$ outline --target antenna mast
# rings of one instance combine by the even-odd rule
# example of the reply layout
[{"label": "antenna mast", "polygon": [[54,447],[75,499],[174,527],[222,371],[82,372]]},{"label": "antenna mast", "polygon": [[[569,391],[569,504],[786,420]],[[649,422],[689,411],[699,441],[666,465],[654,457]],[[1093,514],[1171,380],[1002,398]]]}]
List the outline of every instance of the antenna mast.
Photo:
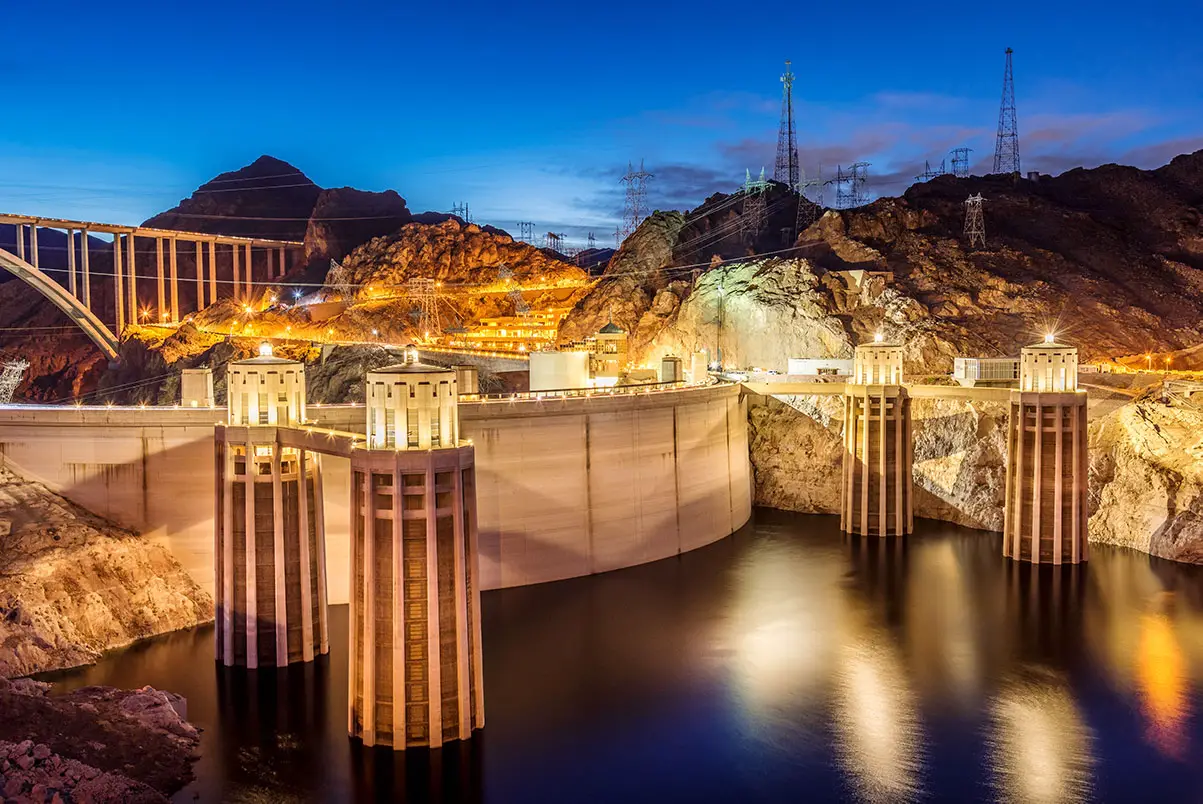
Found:
[{"label": "antenna mast", "polygon": [[1005,67],[993,172],[997,174],[1009,174],[1018,175],[1021,170],[1012,67],[1012,48],[1007,48],[1005,52]]},{"label": "antenna mast", "polygon": [[799,165],[794,118],[794,111],[792,105],[792,87],[794,76],[790,69],[791,61],[785,60],[786,70],[780,79],[783,85],[783,97],[775,167],[773,180],[786,184],[792,188],[796,188],[799,181]]}]

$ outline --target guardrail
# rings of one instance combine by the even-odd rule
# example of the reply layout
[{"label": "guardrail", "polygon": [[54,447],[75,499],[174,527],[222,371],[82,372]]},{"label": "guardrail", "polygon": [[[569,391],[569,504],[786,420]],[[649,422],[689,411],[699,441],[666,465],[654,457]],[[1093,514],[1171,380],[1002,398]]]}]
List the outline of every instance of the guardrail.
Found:
[{"label": "guardrail", "polygon": [[[715,383],[696,385],[684,382],[665,382],[626,386],[619,386],[592,388],[553,389],[538,391],[489,394],[462,394],[458,396],[459,401],[505,402],[516,401],[554,399],[607,397],[646,394],[677,390],[688,387],[712,387]],[[729,383],[716,383],[720,386]]]}]

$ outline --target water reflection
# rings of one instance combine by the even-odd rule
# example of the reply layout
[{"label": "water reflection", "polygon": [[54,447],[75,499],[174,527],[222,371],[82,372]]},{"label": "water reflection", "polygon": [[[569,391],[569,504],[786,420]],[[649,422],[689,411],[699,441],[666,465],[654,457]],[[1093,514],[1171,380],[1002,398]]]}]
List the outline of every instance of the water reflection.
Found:
[{"label": "water reflection", "polygon": [[1203,765],[1198,718],[1203,660],[1203,575],[1197,570],[1124,551],[1095,548],[1088,567],[1032,567],[1003,560],[998,536],[922,522],[915,538],[888,541],[843,537],[834,519],[758,511],[755,526],[709,548],[655,564],[590,578],[483,595],[487,727],[479,738],[435,752],[366,751],[346,739],[346,608],[332,611],[332,654],[317,664],[248,675],[214,666],[210,629],[141,645],[64,678],[68,684],[158,685],[188,695],[190,715],[205,731],[198,784],[181,798],[220,801],[366,800],[567,801],[727,800],[740,802],[813,800],[952,801],[1199,800],[1203,795]]}]

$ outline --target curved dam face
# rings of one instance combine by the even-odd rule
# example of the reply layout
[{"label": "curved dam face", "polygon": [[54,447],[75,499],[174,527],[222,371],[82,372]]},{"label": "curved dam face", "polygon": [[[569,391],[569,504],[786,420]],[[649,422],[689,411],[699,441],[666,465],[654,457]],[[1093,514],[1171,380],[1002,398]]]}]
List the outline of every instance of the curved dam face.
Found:
[{"label": "curved dam face", "polygon": [[[564,579],[655,561],[711,543],[739,529],[751,516],[751,489],[746,408],[738,386],[726,385],[623,395],[541,400],[460,402],[461,435],[475,444],[482,589],[490,589]],[[224,417],[224,409],[14,407],[0,408],[0,456],[16,470],[87,509],[167,546],[201,587],[213,593],[215,455],[212,427]],[[348,602],[350,472],[347,458],[322,456],[329,602]],[[312,406],[309,414],[321,426],[364,433],[363,406]]]}]

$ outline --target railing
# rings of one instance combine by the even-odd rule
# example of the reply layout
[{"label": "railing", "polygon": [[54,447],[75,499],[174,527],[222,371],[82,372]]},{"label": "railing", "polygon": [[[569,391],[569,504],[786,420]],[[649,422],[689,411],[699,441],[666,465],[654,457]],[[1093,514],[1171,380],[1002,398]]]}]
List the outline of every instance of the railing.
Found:
[{"label": "railing", "polygon": [[[708,387],[713,384],[694,385],[682,381],[672,382],[649,383],[638,385],[591,388],[552,389],[539,391],[487,394],[460,394],[458,401],[506,402],[532,400],[629,396],[678,390],[688,387]],[[718,383],[724,385],[730,383]]]}]

